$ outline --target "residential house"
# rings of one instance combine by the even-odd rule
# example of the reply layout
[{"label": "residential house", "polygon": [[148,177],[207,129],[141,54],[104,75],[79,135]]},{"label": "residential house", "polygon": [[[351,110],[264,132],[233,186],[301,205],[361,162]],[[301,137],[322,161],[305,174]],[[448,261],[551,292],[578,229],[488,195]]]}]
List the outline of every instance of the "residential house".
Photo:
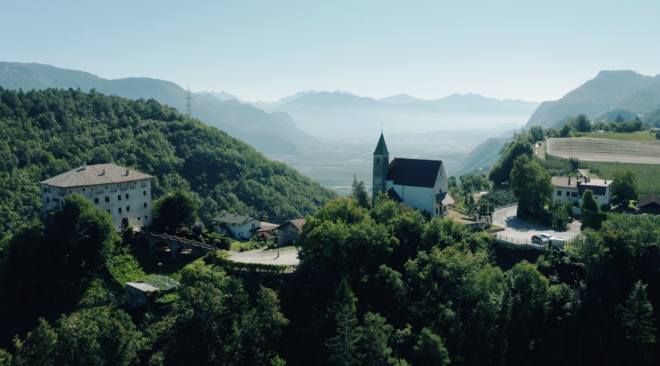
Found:
[{"label": "residential house", "polygon": [[584,191],[588,189],[592,190],[594,198],[599,206],[610,203],[611,196],[609,187],[613,180],[595,179],[583,177],[579,178],[575,177],[555,176],[551,178],[551,182],[555,187],[552,198],[553,202],[559,197],[564,205],[567,200],[573,201],[574,207],[574,214],[580,214],[579,208]]},{"label": "residential house", "polygon": [[255,230],[261,227],[261,222],[259,219],[245,215],[233,214],[224,212],[212,220],[213,222],[214,231],[225,235],[229,237],[240,239],[249,239],[253,234]]},{"label": "residential house", "polygon": [[660,196],[654,193],[641,197],[638,199],[636,207],[639,212],[643,213],[660,214]]}]

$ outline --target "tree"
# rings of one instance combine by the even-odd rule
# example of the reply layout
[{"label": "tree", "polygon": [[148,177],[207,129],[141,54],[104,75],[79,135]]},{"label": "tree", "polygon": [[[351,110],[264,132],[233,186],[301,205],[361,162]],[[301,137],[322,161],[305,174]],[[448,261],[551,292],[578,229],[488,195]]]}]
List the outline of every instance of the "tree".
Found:
[{"label": "tree", "polygon": [[544,133],[543,128],[540,126],[532,126],[529,131],[529,135],[528,135],[530,143],[535,143],[541,141],[543,141],[545,136]]},{"label": "tree", "polygon": [[386,319],[377,314],[369,312],[365,316],[363,324],[361,327],[361,342],[362,353],[364,356],[364,360],[363,364],[368,366],[387,365],[393,350],[388,346],[388,338],[393,329],[391,325],[386,324]]},{"label": "tree", "polygon": [[494,165],[489,174],[489,178],[497,187],[503,183],[511,183],[511,170],[513,169],[514,161],[519,157],[523,155],[530,157],[533,155],[534,151],[533,146],[529,143],[528,139],[524,133],[523,133],[516,136],[514,140],[506,144],[500,151],[501,159]]},{"label": "tree", "polygon": [[639,361],[651,359],[651,344],[655,343],[655,337],[656,327],[654,326],[653,307],[651,303],[647,298],[646,286],[639,280],[634,286],[632,291],[624,305],[621,308],[621,320],[626,333],[626,338],[632,343],[636,358],[640,359]]},{"label": "tree", "polygon": [[11,365],[16,366],[45,365],[43,366],[55,365],[55,353],[57,340],[58,336],[49,324],[42,318],[40,318],[38,327],[27,335],[25,341],[20,341],[17,336],[14,340],[16,350],[16,354]]},{"label": "tree", "polygon": [[356,175],[354,175],[354,180],[352,186],[352,191],[351,196],[356,199],[359,205],[364,208],[369,208],[370,204],[367,192],[365,186],[364,181],[357,181]]},{"label": "tree", "polygon": [[591,130],[591,121],[583,114],[579,115],[573,119],[572,124],[575,131],[580,132],[590,132]]},{"label": "tree", "polygon": [[559,137],[563,138],[571,136],[570,135],[571,128],[569,124],[564,124],[564,125],[559,131]]},{"label": "tree", "polygon": [[361,338],[360,330],[357,325],[355,302],[357,301],[354,296],[346,279],[342,279],[337,287],[335,303],[332,311],[334,315],[337,328],[335,336],[329,339],[326,344],[330,353],[330,357],[334,364],[341,366],[358,365],[361,358],[359,353],[358,344]]},{"label": "tree", "polygon": [[572,201],[570,200],[566,200],[564,207],[566,211],[567,218],[570,220],[572,220],[574,212],[574,206]]},{"label": "tree", "polygon": [[523,155],[516,159],[511,174],[512,190],[518,199],[518,210],[517,214],[519,218],[532,217],[540,218],[544,211],[546,205],[550,199],[553,188],[549,174],[537,163],[531,160],[529,156]]},{"label": "tree", "polygon": [[157,225],[164,229],[172,231],[177,231],[184,227],[191,228],[197,219],[196,204],[194,200],[185,191],[178,191],[169,194],[154,202],[154,218]]},{"label": "tree", "polygon": [[612,194],[617,197],[621,200],[625,199],[629,200],[633,200],[637,198],[637,178],[635,172],[630,169],[626,168],[626,169],[615,169],[612,175],[613,176],[612,183],[610,187]]},{"label": "tree", "polygon": [[414,348],[414,352],[421,365],[447,365],[451,363],[447,349],[446,349],[440,336],[433,334],[429,328],[423,328],[418,341]]},{"label": "tree", "polygon": [[276,294],[273,290],[260,286],[258,305],[247,313],[243,322],[243,330],[241,331],[242,341],[242,348],[245,350],[246,358],[243,365],[265,365],[269,359],[277,356],[274,352],[274,347],[276,343],[282,335],[282,328],[288,324],[288,321],[280,311],[280,302]]},{"label": "tree", "polygon": [[581,206],[581,211],[588,211],[598,213],[600,210],[596,200],[593,195],[593,191],[589,189],[587,189],[583,192]]},{"label": "tree", "polygon": [[448,184],[449,188],[457,187],[457,180],[455,176],[450,176],[448,179]]}]

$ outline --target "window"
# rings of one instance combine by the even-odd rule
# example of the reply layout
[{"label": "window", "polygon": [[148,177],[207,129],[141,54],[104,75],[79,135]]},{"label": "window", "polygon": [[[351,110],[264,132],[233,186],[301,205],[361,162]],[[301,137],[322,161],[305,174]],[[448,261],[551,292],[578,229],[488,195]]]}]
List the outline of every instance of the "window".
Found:
[{"label": "window", "polygon": [[567,197],[570,196],[570,192],[568,191],[566,191],[566,195]]},{"label": "window", "polygon": [[118,195],[118,201],[121,201],[121,195]]},{"label": "window", "polygon": [[122,207],[118,208],[118,212],[121,213],[122,213],[122,208],[120,208]]},{"label": "window", "polygon": [[435,212],[437,216],[439,213],[439,209],[437,206],[435,211],[437,212]]},{"label": "window", "polygon": [[252,222],[252,228],[256,227],[255,226],[254,222],[253,224]]},{"label": "window", "polygon": [[142,220],[141,219],[141,217],[138,217],[138,221]]},{"label": "window", "polygon": [[85,190],[86,189],[81,190],[84,192]]},{"label": "window", "polygon": [[109,197],[105,197],[105,202],[109,202]]},{"label": "window", "polygon": [[51,202],[50,201],[50,198],[47,198],[47,203]]},{"label": "window", "polygon": [[110,210],[106,210],[108,213],[109,214],[112,212]]},{"label": "window", "polygon": [[129,194],[126,194],[126,199],[129,199]]},{"label": "window", "polygon": [[377,158],[376,163],[377,164],[379,164],[379,158]]},{"label": "window", "polygon": [[561,196],[562,194],[562,192],[561,191],[557,191],[557,196]]},{"label": "window", "polygon": [[144,205],[145,209],[147,207],[147,203],[145,201]]},{"label": "window", "polygon": [[130,212],[130,206],[126,206],[126,211],[129,212]]},{"label": "window", "polygon": [[145,215],[145,220],[149,218],[147,217],[149,216]]},{"label": "window", "polygon": [[143,196],[146,196],[146,191],[147,190],[143,191]]},{"label": "window", "polygon": [[577,197],[577,192],[572,192],[572,197]]},{"label": "window", "polygon": [[95,200],[95,204],[98,204],[99,203],[99,199],[97,198],[93,199]]}]

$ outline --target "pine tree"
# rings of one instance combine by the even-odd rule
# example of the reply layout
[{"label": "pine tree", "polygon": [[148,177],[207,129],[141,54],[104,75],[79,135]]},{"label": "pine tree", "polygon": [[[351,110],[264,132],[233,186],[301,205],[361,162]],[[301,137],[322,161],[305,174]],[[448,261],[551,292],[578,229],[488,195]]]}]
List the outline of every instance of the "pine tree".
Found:
[{"label": "pine tree", "polygon": [[361,337],[360,329],[357,325],[356,310],[355,303],[357,300],[354,296],[348,283],[345,279],[342,279],[336,291],[336,298],[333,310],[337,327],[336,335],[328,340],[326,344],[330,352],[331,360],[339,366],[360,365],[360,357],[358,349],[358,343]]},{"label": "pine tree", "polygon": [[363,352],[365,357],[364,364],[368,366],[386,365],[389,363],[392,350],[388,345],[388,341],[389,335],[394,328],[390,325],[386,324],[386,319],[377,314],[369,312],[365,316],[363,325],[361,328],[361,341]]},{"label": "pine tree", "polygon": [[632,291],[627,300],[622,308],[622,323],[626,333],[626,338],[631,342],[634,349],[639,354],[635,355],[642,360],[651,358],[650,349],[650,345],[655,342],[655,335],[656,329],[653,325],[653,308],[651,303],[647,298],[646,286],[639,280],[634,286]]},{"label": "pine tree", "polygon": [[356,199],[359,205],[364,208],[369,208],[369,200],[367,192],[365,186],[364,181],[358,181],[355,174],[354,176],[354,180],[352,184],[352,192],[351,196]]}]

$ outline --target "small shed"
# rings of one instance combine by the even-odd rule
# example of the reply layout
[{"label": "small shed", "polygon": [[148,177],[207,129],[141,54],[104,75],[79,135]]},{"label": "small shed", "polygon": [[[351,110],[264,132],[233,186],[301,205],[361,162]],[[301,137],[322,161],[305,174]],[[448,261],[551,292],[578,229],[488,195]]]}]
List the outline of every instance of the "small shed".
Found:
[{"label": "small shed", "polygon": [[143,281],[132,282],[126,283],[126,298],[129,305],[133,307],[147,306],[149,302],[148,299],[148,294],[152,292],[159,291],[160,289],[154,286],[148,284]]},{"label": "small shed", "polygon": [[636,207],[639,211],[639,212],[643,213],[660,214],[660,196],[652,192],[651,194],[641,197],[638,200]]},{"label": "small shed", "polygon": [[306,221],[305,219],[299,219],[295,220],[289,220],[286,224],[280,225],[277,229],[278,245],[282,246],[291,244],[298,239],[301,230]]}]

